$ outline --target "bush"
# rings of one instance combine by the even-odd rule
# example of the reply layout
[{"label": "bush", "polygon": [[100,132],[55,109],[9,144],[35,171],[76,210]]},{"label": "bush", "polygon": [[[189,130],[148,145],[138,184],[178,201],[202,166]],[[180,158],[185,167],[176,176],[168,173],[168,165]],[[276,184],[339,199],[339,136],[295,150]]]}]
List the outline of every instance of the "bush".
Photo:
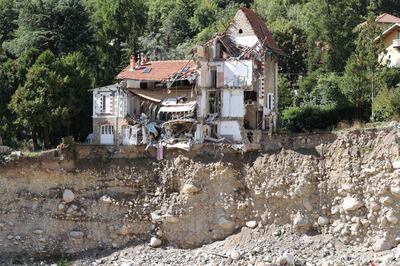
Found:
[{"label": "bush", "polygon": [[345,106],[338,106],[334,104],[318,105],[309,104],[299,107],[291,107],[287,109],[282,112],[281,121],[283,127],[291,131],[296,132],[312,131],[313,130],[318,129],[322,130],[331,128],[339,122],[343,120],[351,119],[352,115],[352,108]]},{"label": "bush", "polygon": [[372,106],[372,117],[373,121],[387,121],[400,116],[400,88],[395,91],[389,89],[382,89],[378,94],[374,100]]}]

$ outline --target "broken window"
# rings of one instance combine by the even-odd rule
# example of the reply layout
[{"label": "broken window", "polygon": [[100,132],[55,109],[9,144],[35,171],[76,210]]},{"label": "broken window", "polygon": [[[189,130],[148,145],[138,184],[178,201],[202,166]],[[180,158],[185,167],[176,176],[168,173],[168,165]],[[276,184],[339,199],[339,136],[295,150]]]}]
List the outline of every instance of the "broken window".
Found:
[{"label": "broken window", "polygon": [[208,113],[218,113],[220,112],[221,100],[221,93],[218,91],[209,91],[208,94]]},{"label": "broken window", "polygon": [[217,71],[214,67],[214,69],[211,69],[210,72],[210,87],[213,88],[217,88]]},{"label": "broken window", "polygon": [[274,101],[273,99],[273,95],[272,93],[268,93],[267,104],[267,109],[272,110],[273,108]]},{"label": "broken window", "polygon": [[252,104],[256,102],[257,100],[257,92],[255,91],[244,91],[244,99],[246,104]]}]

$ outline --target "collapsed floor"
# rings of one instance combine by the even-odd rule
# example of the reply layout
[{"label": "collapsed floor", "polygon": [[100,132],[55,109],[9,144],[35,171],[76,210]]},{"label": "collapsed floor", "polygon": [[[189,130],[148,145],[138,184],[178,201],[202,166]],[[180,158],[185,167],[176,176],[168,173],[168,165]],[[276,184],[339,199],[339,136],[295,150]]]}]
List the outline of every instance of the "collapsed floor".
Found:
[{"label": "collapsed floor", "polygon": [[[315,241],[310,238],[309,250],[324,252],[324,246],[330,244],[326,255],[321,260],[328,257],[330,265],[350,265],[346,256],[334,256],[329,253],[333,246],[350,245],[347,250],[361,250],[360,257],[353,265],[361,265],[375,253],[392,249],[392,266],[399,262],[399,253],[396,247],[400,242],[400,155],[399,151],[400,131],[394,128],[341,132],[333,142],[318,146],[313,150],[283,150],[273,153],[247,154],[214,152],[194,156],[184,155],[158,162],[151,159],[139,158],[129,160],[106,158],[76,161],[60,160],[22,160],[2,166],[0,173],[0,199],[2,203],[0,211],[0,255],[5,263],[11,258],[20,254],[31,256],[65,253],[78,255],[92,254],[94,250],[114,250],[133,243],[149,242],[151,237],[153,246],[184,248],[194,248],[223,239],[245,227],[257,228],[253,232],[266,231],[260,239],[282,235],[296,242],[292,245],[283,245],[279,251],[272,247],[259,250],[264,264],[279,263],[285,248],[296,255],[299,263],[313,265],[320,263],[319,255],[300,258],[291,246],[309,235],[316,235]],[[227,258],[249,263],[252,248],[244,248],[243,252],[232,247],[219,255],[209,255],[217,258],[214,263],[226,263]],[[194,262],[202,264],[204,256],[199,254]],[[145,250],[152,254],[149,249],[139,245],[136,250]],[[259,262],[256,255],[251,263]],[[156,256],[169,253],[159,251]]]}]

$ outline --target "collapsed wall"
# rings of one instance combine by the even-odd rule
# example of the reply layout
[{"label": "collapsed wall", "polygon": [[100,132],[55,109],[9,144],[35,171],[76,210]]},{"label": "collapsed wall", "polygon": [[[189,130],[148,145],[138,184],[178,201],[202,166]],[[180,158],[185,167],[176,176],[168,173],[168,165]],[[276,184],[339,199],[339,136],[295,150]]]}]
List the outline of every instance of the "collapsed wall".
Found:
[{"label": "collapsed wall", "polygon": [[[394,128],[342,132],[312,149],[309,144],[322,136],[315,135],[312,139],[304,141],[304,147],[290,141],[277,146],[279,150],[267,152],[240,153],[224,149],[217,145],[201,148],[193,153],[172,153],[159,163],[138,153],[129,159],[116,153],[103,153],[100,157],[86,152],[88,159],[67,160],[66,157],[55,159],[23,159],[0,167],[0,243],[1,257],[13,253],[41,254],[62,253],[76,253],[99,248],[117,248],[135,241],[161,240],[165,244],[185,248],[194,247],[227,237],[243,226],[292,225],[293,230],[301,234],[312,232],[336,235],[343,243],[351,245],[364,245],[376,251],[392,248],[400,242],[400,158],[399,149],[400,131]],[[290,142],[298,149],[290,150]]]}]

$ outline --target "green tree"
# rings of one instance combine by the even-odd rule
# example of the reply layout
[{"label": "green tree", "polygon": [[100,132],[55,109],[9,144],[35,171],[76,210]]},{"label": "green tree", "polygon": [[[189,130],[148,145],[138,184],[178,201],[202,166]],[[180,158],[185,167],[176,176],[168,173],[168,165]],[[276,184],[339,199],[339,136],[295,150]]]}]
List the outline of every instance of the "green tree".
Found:
[{"label": "green tree", "polygon": [[89,18],[87,13],[80,0],[34,0],[30,1],[20,1],[18,6],[19,10],[18,24],[18,28],[15,34],[15,39],[7,43],[6,48],[18,56],[23,52],[32,47],[37,48],[42,51],[48,49],[57,54],[65,54],[76,51],[89,49],[93,42],[92,32],[89,26]]},{"label": "green tree", "polygon": [[15,7],[15,1],[13,0],[0,0],[0,47],[3,42],[7,40],[11,39],[14,32],[17,28],[17,24],[16,21],[18,17],[18,13],[16,8]]},{"label": "green tree", "polygon": [[138,39],[144,33],[147,17],[147,6],[145,0],[137,0],[133,1],[127,0],[86,0],[85,3],[91,14],[90,18],[92,26],[95,30],[95,35],[97,42],[97,55],[98,61],[97,74],[98,84],[102,85],[107,84],[113,81],[115,76],[119,70],[123,68],[128,61],[131,54],[137,51],[138,47]]},{"label": "green tree", "polygon": [[42,139],[46,148],[54,146],[59,142],[61,137],[72,134],[78,136],[89,132],[90,118],[91,110],[89,89],[93,87],[94,81],[91,69],[88,65],[86,58],[79,52],[69,54],[62,57],[58,58],[50,51],[46,49],[29,69],[26,77],[26,81],[17,89],[12,97],[9,107],[11,111],[16,115],[15,123],[22,126],[30,132],[36,149],[38,146],[38,139]]},{"label": "green tree", "polygon": [[59,127],[59,121],[65,118],[67,111],[64,107],[59,104],[62,97],[62,78],[54,71],[56,58],[51,51],[46,51],[39,56],[34,65],[28,70],[27,79],[24,85],[18,88],[12,98],[10,105],[10,109],[16,114],[17,118],[15,122],[23,126],[32,132],[32,138],[36,148],[39,146],[37,140],[40,134],[43,136],[44,146],[49,149],[50,145],[50,132]]},{"label": "green tree", "polygon": [[381,42],[373,40],[381,33],[379,26],[375,22],[375,16],[371,13],[370,13],[366,24],[361,28],[356,43],[356,49],[346,64],[345,71],[341,84],[341,88],[350,103],[355,107],[357,119],[365,117],[375,93],[376,88],[375,84],[377,83],[376,77],[379,76],[383,68],[380,64],[379,59],[379,54],[383,52],[384,48]]}]

